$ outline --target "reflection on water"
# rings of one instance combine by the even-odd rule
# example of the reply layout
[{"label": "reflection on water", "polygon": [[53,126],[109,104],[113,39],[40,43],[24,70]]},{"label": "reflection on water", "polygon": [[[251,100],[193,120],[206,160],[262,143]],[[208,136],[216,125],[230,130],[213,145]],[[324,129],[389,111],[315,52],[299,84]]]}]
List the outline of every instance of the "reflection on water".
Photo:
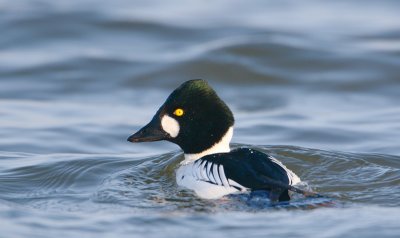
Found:
[{"label": "reflection on water", "polygon": [[[152,237],[177,236],[269,236],[285,237],[289,235],[308,237],[321,233],[330,237],[397,237],[399,233],[397,218],[399,212],[400,152],[398,141],[400,134],[399,80],[400,22],[397,1],[341,1],[329,2],[315,0],[299,3],[292,1],[218,1],[214,3],[116,0],[112,1],[0,1],[0,202],[2,233],[10,237],[78,237],[122,237],[141,236]],[[271,154],[281,160],[304,180],[309,187],[329,197],[318,200],[297,197],[289,204],[271,207],[263,197],[236,196],[214,201],[198,199],[193,193],[176,187],[174,170],[183,156],[176,146],[162,142],[132,145],[126,142],[127,136],[147,122],[172,90],[182,82],[194,78],[206,78],[232,109],[237,120],[233,147],[250,146]]]}]

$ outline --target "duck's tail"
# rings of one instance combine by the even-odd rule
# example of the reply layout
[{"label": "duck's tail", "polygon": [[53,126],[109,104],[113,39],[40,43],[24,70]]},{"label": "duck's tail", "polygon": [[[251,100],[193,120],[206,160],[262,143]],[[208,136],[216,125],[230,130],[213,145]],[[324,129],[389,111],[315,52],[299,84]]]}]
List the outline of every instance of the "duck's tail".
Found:
[{"label": "duck's tail", "polygon": [[284,191],[288,190],[297,193],[301,194],[306,197],[309,198],[328,198],[328,197],[312,191],[307,191],[293,186],[288,184],[283,183],[283,182],[272,179],[265,176],[262,176],[266,183],[266,185],[260,189],[264,189],[271,190],[270,195],[270,196],[271,201],[278,201],[280,196]]}]

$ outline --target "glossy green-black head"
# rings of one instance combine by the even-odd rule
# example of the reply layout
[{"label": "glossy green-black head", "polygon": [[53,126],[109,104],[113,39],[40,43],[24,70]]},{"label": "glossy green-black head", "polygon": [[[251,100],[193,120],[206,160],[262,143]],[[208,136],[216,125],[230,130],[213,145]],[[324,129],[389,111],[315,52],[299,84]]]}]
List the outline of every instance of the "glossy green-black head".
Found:
[{"label": "glossy green-black head", "polygon": [[232,112],[225,103],[221,100],[213,89],[203,80],[189,80],[174,90],[157,112],[149,123],[127,139],[131,142],[138,142],[167,140],[179,145],[185,154],[193,154],[202,152],[212,147],[222,139],[234,124],[234,118]]}]

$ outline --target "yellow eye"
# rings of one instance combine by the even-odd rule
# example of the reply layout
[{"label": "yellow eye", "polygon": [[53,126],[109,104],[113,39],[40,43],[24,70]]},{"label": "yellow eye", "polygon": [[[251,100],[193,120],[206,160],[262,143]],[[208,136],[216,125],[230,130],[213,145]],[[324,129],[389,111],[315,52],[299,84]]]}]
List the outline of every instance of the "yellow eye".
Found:
[{"label": "yellow eye", "polygon": [[184,115],[184,110],[180,108],[179,108],[175,110],[173,114],[177,116],[179,116],[179,117]]}]

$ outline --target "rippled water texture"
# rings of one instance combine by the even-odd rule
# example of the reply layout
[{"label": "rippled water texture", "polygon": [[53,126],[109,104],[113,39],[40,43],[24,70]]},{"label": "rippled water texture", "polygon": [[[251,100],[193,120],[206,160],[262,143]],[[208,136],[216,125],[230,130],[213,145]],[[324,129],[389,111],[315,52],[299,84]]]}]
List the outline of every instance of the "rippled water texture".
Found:
[{"label": "rippled water texture", "polygon": [[[400,4],[396,1],[276,1],[127,1],[77,1],[12,1],[0,0],[0,237],[9,237],[279,237],[400,237],[400,105]],[[183,158],[179,148],[165,142],[130,144],[125,139],[149,120],[171,91],[184,81],[193,78],[206,78],[234,112],[237,121],[232,147],[249,146],[273,155],[297,173],[310,188],[330,198],[307,199],[297,195],[290,204],[271,206],[265,198],[242,195],[216,200],[199,200],[192,192],[176,187],[174,170]]]}]

